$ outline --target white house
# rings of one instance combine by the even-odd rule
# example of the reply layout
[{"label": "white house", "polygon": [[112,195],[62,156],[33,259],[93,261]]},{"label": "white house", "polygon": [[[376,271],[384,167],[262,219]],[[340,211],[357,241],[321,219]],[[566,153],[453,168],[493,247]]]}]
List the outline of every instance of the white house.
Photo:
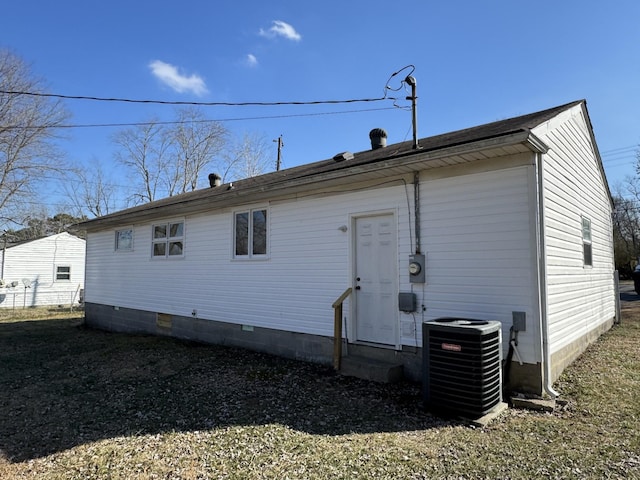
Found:
[{"label": "white house", "polygon": [[86,324],[117,331],[146,332],[244,347],[301,359],[330,363],[334,352],[334,301],[351,286],[341,317],[346,355],[372,356],[400,363],[407,378],[421,378],[421,323],[444,316],[501,321],[505,358],[515,323],[518,343],[509,374],[513,387],[537,393],[552,392],[552,382],[596,337],[610,327],[617,316],[611,217],[612,202],[584,100],[543,111],[419,140],[390,145],[354,154],[346,152],[326,160],[223,185],[218,185],[114,213],[81,224],[87,230]]},{"label": "white house", "polygon": [[5,247],[0,252],[0,279],[0,307],[9,308],[17,308],[52,305],[70,305],[80,302],[80,291],[84,286],[85,252],[85,240],[64,232],[50,236]]}]

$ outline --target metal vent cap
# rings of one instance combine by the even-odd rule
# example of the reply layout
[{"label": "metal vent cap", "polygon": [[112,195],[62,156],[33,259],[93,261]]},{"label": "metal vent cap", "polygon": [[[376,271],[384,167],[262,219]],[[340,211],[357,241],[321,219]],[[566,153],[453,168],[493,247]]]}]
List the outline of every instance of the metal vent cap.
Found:
[{"label": "metal vent cap", "polygon": [[375,128],[370,131],[369,136],[371,143],[371,148],[375,150],[376,149],[386,147],[387,139],[387,133],[384,129],[380,128]]}]

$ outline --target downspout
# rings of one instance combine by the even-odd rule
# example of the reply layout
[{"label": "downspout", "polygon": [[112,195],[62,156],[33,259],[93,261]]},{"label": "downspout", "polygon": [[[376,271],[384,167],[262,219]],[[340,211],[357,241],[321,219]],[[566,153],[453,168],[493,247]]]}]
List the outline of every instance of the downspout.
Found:
[{"label": "downspout", "polygon": [[560,394],[552,388],[551,381],[551,357],[549,343],[548,318],[547,313],[548,309],[547,282],[546,255],[544,204],[544,173],[542,153],[535,153],[535,157],[537,174],[537,190],[538,242],[538,273],[540,317],[540,326],[542,349],[543,382],[543,388],[546,393],[553,398],[557,398]]}]

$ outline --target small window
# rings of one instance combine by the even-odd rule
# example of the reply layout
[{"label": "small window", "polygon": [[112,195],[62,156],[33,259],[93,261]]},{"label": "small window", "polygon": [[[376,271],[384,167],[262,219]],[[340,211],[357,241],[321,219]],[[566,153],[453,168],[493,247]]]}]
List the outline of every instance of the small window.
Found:
[{"label": "small window", "polygon": [[71,267],[69,266],[65,266],[59,265],[61,266],[56,266],[56,278],[55,276],[56,281],[70,281],[71,279]]},{"label": "small window", "polygon": [[591,223],[588,218],[582,217],[582,230],[583,252],[583,260],[585,266],[593,266],[592,251],[592,240]]},{"label": "small window", "polygon": [[131,251],[133,248],[133,228],[118,230],[115,233],[115,251]]},{"label": "small window", "polygon": [[154,225],[152,232],[152,257],[157,258],[180,257],[184,255],[184,222],[170,222],[172,223]]},{"label": "small window", "polygon": [[234,257],[241,258],[263,257],[267,255],[267,209],[254,209],[247,211],[235,213],[234,222]]}]

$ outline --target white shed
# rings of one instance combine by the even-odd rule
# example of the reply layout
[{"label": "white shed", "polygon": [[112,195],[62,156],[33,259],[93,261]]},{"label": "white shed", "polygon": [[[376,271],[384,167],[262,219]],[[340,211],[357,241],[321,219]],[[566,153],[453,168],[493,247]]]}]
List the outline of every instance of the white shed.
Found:
[{"label": "white shed", "polygon": [[505,358],[515,323],[518,343],[508,378],[515,388],[533,392],[552,391],[551,384],[571,361],[615,321],[616,305],[610,195],[584,100],[535,113],[419,140],[417,149],[411,141],[353,154],[346,152],[330,159],[157,201],[87,221],[86,323],[111,330],[149,332],[208,342],[231,344],[300,359],[330,363],[334,352],[334,301],[350,287],[339,321],[347,354],[391,360],[402,365],[405,377],[421,379],[421,323],[446,316],[501,321]]},{"label": "white shed", "polygon": [[54,235],[9,246],[0,251],[1,267],[0,308],[17,308],[54,305],[70,305],[80,302],[80,291],[84,286],[85,252],[85,240],[65,232]]}]

